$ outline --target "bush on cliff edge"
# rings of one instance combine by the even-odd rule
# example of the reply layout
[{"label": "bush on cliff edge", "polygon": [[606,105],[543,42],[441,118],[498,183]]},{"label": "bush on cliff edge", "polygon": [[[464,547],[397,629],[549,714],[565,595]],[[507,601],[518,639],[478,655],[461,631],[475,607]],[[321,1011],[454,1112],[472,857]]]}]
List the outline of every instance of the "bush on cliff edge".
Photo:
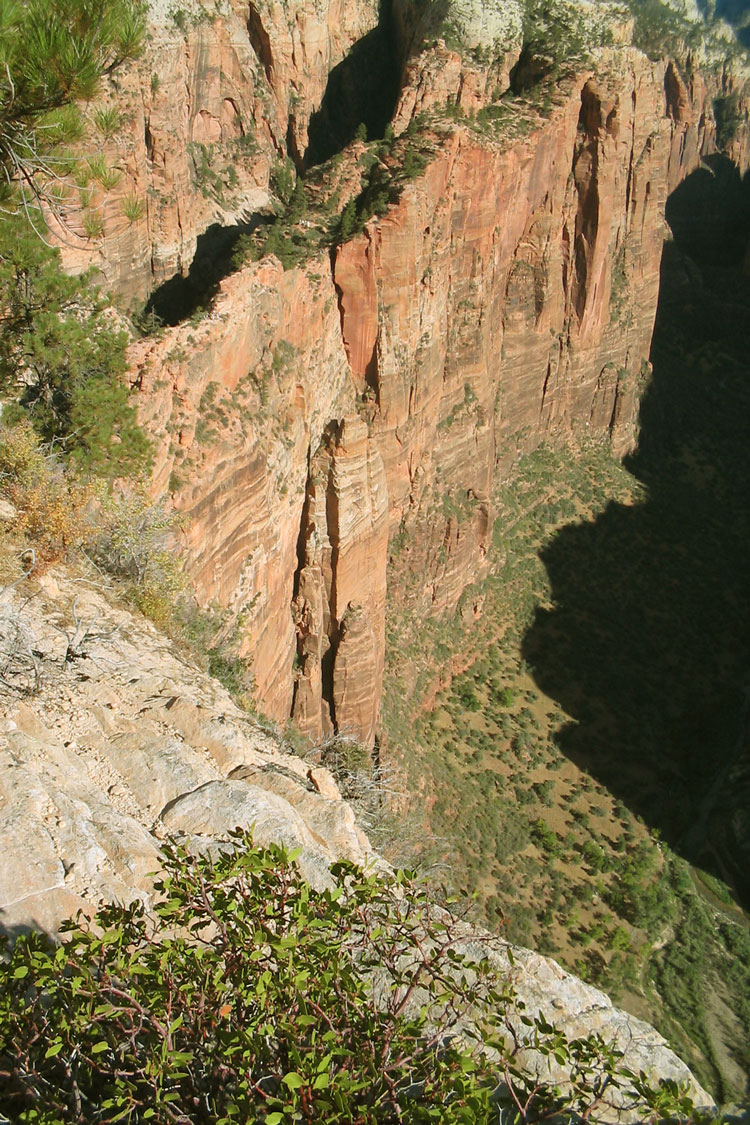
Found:
[{"label": "bush on cliff edge", "polygon": [[[617,1071],[619,1055],[596,1036],[570,1042],[542,1019],[529,1020],[486,962],[473,962],[455,946],[461,927],[449,910],[432,907],[423,888],[401,873],[389,883],[344,863],[332,868],[332,888],[318,892],[303,881],[290,855],[279,848],[260,849],[238,832],[234,848],[214,857],[194,858],[176,844],[165,847],[164,875],[156,886],[162,897],[151,917],[139,905],[102,907],[92,923],[83,918],[68,925],[61,946],[36,932],[19,937],[0,966],[0,1111],[12,1122],[140,1122],[227,1125],[231,1122],[458,1122],[584,1120],[606,1105],[614,1088],[626,1087],[644,1122],[691,1113],[691,1107],[672,1084],[652,1090],[643,1078]],[[518,1054],[528,1044],[571,1071],[569,1089],[529,1082],[518,1067]]]}]

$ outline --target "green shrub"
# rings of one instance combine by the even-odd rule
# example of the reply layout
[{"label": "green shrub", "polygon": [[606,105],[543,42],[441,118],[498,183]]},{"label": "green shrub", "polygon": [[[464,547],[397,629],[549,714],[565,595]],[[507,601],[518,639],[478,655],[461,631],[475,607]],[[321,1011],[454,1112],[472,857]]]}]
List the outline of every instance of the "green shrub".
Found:
[{"label": "green shrub", "polygon": [[496,700],[499,705],[504,708],[511,708],[515,702],[516,693],[514,689],[509,687],[504,687],[496,694]]},{"label": "green shrub", "polygon": [[103,498],[93,521],[90,533],[89,553],[99,567],[124,582],[129,600],[160,627],[169,630],[178,604],[185,591],[185,581],[179,557],[174,553],[174,540],[178,520],[162,501],[151,501],[142,487],[129,488],[108,494]]},{"label": "green shrub", "polygon": [[113,106],[101,107],[94,111],[93,117],[95,126],[97,130],[103,138],[110,139],[117,134],[123,123],[123,119],[119,110]]},{"label": "green shrub", "polygon": [[292,162],[288,157],[277,163],[271,171],[270,180],[271,188],[285,206],[290,202],[296,183],[296,172]]},{"label": "green shrub", "polygon": [[33,546],[36,567],[65,557],[69,550],[78,546],[86,539],[86,512],[94,497],[94,489],[87,483],[78,481],[66,472],[61,458],[42,448],[28,420],[20,420],[16,426],[0,425],[0,491],[15,507],[17,515],[13,523],[14,532]]},{"label": "green shrub", "polygon": [[713,106],[716,123],[716,138],[719,149],[726,149],[735,138],[744,120],[744,116],[739,95],[736,91],[725,96],[714,99]]},{"label": "green shrub", "polygon": [[685,45],[700,35],[700,25],[690,23],[676,7],[663,0],[630,0],[630,7],[635,18],[633,40],[635,45],[652,59],[659,59],[667,56],[680,57],[684,52]]},{"label": "green shrub", "polygon": [[133,193],[125,197],[122,202],[122,210],[129,223],[132,224],[140,220],[145,214],[145,206],[143,200]]},{"label": "green shrub", "polygon": [[562,850],[559,838],[555,832],[540,818],[539,818],[532,827],[531,834],[533,840],[547,855],[552,857],[559,856]]},{"label": "green shrub", "polygon": [[[83,917],[67,926],[60,946],[37,932],[20,936],[0,967],[0,1078],[4,1089],[2,1110],[13,1122],[138,1122],[228,1125],[232,1122],[364,1122],[532,1122],[563,1113],[561,1120],[587,1118],[615,1081],[633,1087],[643,1122],[690,1113],[692,1108],[673,1082],[653,1091],[642,1076],[616,1074],[620,1055],[595,1035],[570,1042],[543,1018],[520,1017],[527,1030],[508,1035],[512,998],[485,962],[474,962],[457,947],[458,925],[448,910],[431,907],[424,889],[401,874],[390,884],[345,863],[332,868],[332,888],[318,892],[303,881],[290,855],[279,848],[257,849],[246,835],[236,833],[235,846],[213,857],[194,858],[172,843],[165,846],[163,878],[155,884],[162,898],[148,918],[140,904],[103,906],[91,923]],[[570,1092],[526,1080],[517,1066],[516,1053],[529,1045],[572,1071]],[[489,1062],[482,1039],[500,1051],[497,1063]]]}]

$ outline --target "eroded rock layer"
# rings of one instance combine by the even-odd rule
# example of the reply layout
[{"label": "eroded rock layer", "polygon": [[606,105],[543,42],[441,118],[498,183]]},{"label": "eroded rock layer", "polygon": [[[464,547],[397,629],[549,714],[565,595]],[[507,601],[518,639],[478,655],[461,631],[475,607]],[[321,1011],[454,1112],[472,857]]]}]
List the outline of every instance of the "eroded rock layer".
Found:
[{"label": "eroded rock layer", "polygon": [[207,241],[206,260],[213,266],[213,241],[220,227],[241,227],[272,208],[274,173],[283,172],[289,151],[298,158],[307,151],[309,118],[322,101],[330,73],[357,43],[379,25],[376,0],[298,4],[285,0],[256,4],[241,0],[221,0],[210,12],[197,0],[173,6],[152,0],[146,49],[138,63],[112,78],[103,100],[120,118],[113,136],[99,136],[92,122],[92,138],[108,170],[102,175],[97,168],[71,203],[67,229],[61,232],[63,259],[75,272],[95,266],[126,299],[144,299],[158,283],[189,274],[200,235]]}]

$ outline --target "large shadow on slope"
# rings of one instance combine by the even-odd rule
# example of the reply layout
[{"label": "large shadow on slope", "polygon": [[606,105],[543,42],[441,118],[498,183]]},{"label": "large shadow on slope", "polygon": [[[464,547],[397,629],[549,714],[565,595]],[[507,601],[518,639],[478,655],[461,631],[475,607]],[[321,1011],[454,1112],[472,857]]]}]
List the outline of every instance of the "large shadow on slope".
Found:
[{"label": "large shadow on slope", "polygon": [[560,747],[686,857],[730,881],[746,906],[750,906],[750,750],[747,735],[750,693],[750,278],[741,272],[750,230],[750,186],[724,158],[715,158],[711,169],[698,169],[670,198],[666,213],[675,238],[664,247],[658,313],[652,347],[653,379],[642,405],[640,445],[627,467],[648,486],[648,500],[633,508],[612,502],[595,522],[563,528],[542,554],[553,589],[554,610],[539,611],[522,647],[540,686],[576,720],[559,734]]},{"label": "large shadow on slope", "polygon": [[427,44],[434,41],[450,11],[450,0],[417,0],[408,5],[401,4],[396,15],[393,0],[379,0],[379,25],[355,44],[347,56],[330,72],[320,108],[311,115],[308,130],[308,148],[302,161],[290,147],[290,155],[303,170],[322,163],[345,148],[355,137],[363,124],[369,140],[381,138],[386,127],[392,120],[401,90],[402,76],[407,60],[419,54]]}]

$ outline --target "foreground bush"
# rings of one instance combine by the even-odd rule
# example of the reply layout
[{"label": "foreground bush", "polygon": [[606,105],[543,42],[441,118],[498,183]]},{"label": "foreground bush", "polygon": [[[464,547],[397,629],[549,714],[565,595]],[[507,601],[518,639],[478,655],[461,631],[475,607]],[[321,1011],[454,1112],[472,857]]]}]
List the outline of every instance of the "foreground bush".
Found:
[{"label": "foreground bush", "polygon": [[[19,938],[0,967],[0,1101],[0,1109],[12,1122],[153,1122],[157,1123],[302,1122],[506,1122],[588,1119],[626,1079],[648,1122],[691,1108],[674,1088],[650,1089],[641,1078],[615,1072],[619,1056],[596,1037],[570,1042],[544,1021],[519,1016],[508,993],[486,963],[473,963],[455,947],[460,927],[448,910],[431,908],[423,888],[401,875],[390,884],[343,863],[333,870],[334,887],[319,893],[304,882],[290,856],[279,848],[259,849],[238,833],[235,849],[214,859],[190,857],[177,846],[167,846],[156,916],[147,918],[140,906],[103,908],[92,922],[69,923],[62,946],[34,933]],[[523,1040],[572,1071],[568,1092],[526,1082],[514,1061]]]}]

